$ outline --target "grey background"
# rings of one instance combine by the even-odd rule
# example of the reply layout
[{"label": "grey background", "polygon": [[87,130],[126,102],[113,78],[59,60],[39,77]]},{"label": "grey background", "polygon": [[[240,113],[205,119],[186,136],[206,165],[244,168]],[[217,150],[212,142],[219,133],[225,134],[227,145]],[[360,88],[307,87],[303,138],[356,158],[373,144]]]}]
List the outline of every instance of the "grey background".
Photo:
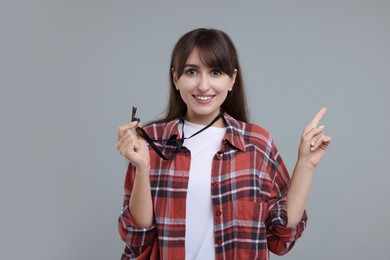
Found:
[{"label": "grey background", "polygon": [[131,105],[138,106],[140,119],[147,121],[160,117],[167,101],[169,58],[173,45],[182,34],[197,27],[213,27],[226,31],[234,41],[239,53],[248,94],[252,120],[271,132],[288,167],[292,172],[301,131],[320,107],[326,105],[329,111],[323,121],[327,132],[333,139],[332,146],[316,172],[308,204],[309,222],[304,235],[285,259],[388,259],[390,206],[388,200],[389,169],[388,164],[389,131],[390,33],[390,1],[384,1],[181,1],[2,1],[0,5],[0,109],[1,121],[0,206],[0,259],[119,259],[123,246],[117,233],[117,219],[121,208],[126,161],[115,150],[117,126],[129,121]]}]

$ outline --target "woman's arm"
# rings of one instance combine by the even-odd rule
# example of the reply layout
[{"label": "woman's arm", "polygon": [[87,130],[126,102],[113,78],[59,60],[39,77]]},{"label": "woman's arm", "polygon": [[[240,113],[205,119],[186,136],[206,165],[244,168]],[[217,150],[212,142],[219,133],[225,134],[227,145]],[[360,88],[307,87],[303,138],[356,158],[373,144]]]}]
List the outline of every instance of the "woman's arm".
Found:
[{"label": "woman's arm", "polygon": [[324,106],[316,115],[304,130],[302,135],[298,153],[298,159],[294,169],[290,185],[287,194],[287,211],[288,221],[287,226],[290,227],[297,225],[301,220],[306,204],[314,172],[317,166],[324,155],[330,143],[331,139],[329,136],[324,135],[324,126],[318,126],[318,124],[327,110]]},{"label": "woman's arm", "polygon": [[152,201],[150,184],[149,175],[149,169],[143,169],[139,170],[137,169],[134,183],[132,192],[129,203],[129,208],[132,215],[139,228],[148,228],[152,226],[153,222],[153,206]]}]

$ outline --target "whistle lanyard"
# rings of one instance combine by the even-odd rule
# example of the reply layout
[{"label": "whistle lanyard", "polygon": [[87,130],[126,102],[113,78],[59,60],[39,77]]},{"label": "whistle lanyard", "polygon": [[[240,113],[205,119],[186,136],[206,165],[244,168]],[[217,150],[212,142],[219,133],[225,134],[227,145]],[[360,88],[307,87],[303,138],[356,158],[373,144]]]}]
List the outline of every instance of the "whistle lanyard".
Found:
[{"label": "whistle lanyard", "polygon": [[[151,139],[147,133],[140,127],[136,127],[136,131],[141,137],[145,139],[157,154],[164,160],[169,160],[173,159],[183,146],[184,140],[189,139],[199,134],[205,130],[210,127],[223,116],[223,112],[221,109],[221,111],[212,121],[212,122],[189,137],[184,137],[184,117],[180,115],[180,121],[182,124],[182,137],[178,139],[177,140],[177,135],[173,135],[168,139]],[[174,144],[176,144],[175,148],[170,156],[165,156],[162,152],[155,144],[155,142],[164,142],[164,140],[168,144],[176,143]],[[135,118],[136,108],[133,107],[132,120],[133,121],[140,121],[139,118]]]}]

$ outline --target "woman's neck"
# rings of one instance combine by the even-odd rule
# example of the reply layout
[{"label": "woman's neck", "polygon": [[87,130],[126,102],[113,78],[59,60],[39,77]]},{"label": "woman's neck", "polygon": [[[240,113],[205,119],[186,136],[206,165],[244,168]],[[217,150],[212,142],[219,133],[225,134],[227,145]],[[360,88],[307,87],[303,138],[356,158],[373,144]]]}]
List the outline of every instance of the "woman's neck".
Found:
[{"label": "woman's neck", "polygon": [[[196,124],[205,126],[209,124],[218,116],[220,112],[214,115],[194,116],[190,116],[187,112],[184,118],[187,121]],[[227,126],[223,117],[221,117],[211,126],[215,127],[219,127],[222,128]]]}]

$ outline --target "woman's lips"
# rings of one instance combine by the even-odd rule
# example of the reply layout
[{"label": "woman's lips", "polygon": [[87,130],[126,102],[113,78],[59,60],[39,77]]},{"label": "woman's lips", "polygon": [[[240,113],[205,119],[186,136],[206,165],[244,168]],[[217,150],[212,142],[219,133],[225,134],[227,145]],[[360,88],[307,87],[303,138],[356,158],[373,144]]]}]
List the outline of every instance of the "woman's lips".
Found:
[{"label": "woman's lips", "polygon": [[206,95],[208,96],[200,95],[193,95],[197,102],[202,104],[206,104],[210,102],[211,102],[211,101],[214,96],[215,95]]}]

